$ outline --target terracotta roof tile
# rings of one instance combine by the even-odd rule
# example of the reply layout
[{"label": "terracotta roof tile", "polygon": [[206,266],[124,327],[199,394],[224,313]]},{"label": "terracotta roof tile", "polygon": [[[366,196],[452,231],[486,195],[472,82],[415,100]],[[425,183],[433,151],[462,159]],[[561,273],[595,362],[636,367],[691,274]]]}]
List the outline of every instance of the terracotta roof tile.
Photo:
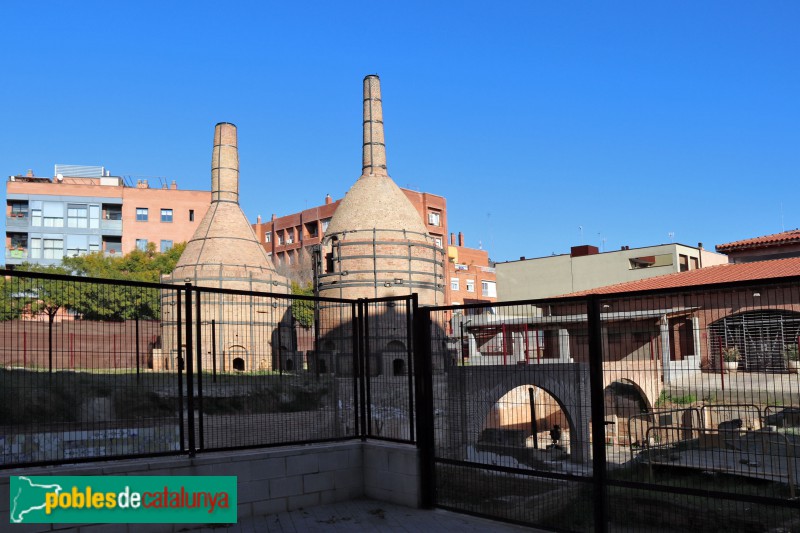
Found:
[{"label": "terracotta roof tile", "polygon": [[582,296],[592,294],[609,294],[644,291],[659,289],[680,288],[692,286],[744,281],[753,281],[795,276],[800,276],[800,257],[783,259],[733,264],[718,265],[685,272],[676,273],[592,289],[569,294],[564,296]]},{"label": "terracotta roof tile", "polygon": [[789,231],[737,241],[718,245],[715,247],[717,252],[727,252],[739,250],[795,243],[800,243],[800,229],[795,229]]}]

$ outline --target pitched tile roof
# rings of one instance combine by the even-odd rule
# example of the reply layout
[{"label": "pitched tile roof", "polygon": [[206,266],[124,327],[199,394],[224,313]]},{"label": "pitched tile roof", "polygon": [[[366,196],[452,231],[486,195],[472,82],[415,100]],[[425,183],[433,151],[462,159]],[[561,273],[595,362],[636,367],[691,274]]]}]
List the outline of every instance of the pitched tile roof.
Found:
[{"label": "pitched tile roof", "polygon": [[685,272],[675,273],[629,282],[601,287],[569,294],[564,296],[583,296],[591,294],[610,294],[675,288],[731,282],[766,280],[770,279],[795,276],[800,276],[800,257],[733,264],[717,265]]},{"label": "pitched tile roof", "polygon": [[758,237],[722,244],[716,246],[716,251],[725,253],[726,252],[763,247],[796,243],[800,243],[800,229],[795,229],[789,231]]}]

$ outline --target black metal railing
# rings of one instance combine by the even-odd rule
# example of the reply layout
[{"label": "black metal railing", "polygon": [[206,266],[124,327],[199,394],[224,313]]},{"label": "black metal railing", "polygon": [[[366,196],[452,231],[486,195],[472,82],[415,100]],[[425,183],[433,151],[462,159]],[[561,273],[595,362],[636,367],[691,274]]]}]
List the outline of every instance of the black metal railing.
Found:
[{"label": "black metal railing", "polygon": [[657,524],[664,530],[796,530],[800,521],[796,497],[800,475],[800,381],[795,370],[800,332],[800,278],[698,287],[676,290],[458,306],[419,307],[415,297],[344,300],[238,290],[1,271],[0,468],[334,441],[346,439],[377,439],[416,444],[420,457],[421,503],[549,529],[571,531],[639,530]]},{"label": "black metal railing", "polygon": [[429,308],[419,318],[430,317],[431,339],[430,375],[418,394],[432,394],[433,455],[422,468],[436,492],[429,499],[440,507],[549,529],[573,531],[642,530],[657,526],[665,530],[795,530],[800,522],[796,496],[800,463],[800,381],[794,369],[800,332],[800,280],[795,278],[763,283],[740,283],[641,293]]},{"label": "black metal railing", "polygon": [[[0,467],[8,467],[167,454],[193,454],[214,450],[298,444],[357,438],[372,438],[408,442],[415,441],[411,321],[416,297],[350,301],[226,289],[94,279],[38,273],[3,271],[1,320],[2,400],[0,404],[0,435],[4,436]],[[320,304],[336,309],[334,313],[318,313]]]}]

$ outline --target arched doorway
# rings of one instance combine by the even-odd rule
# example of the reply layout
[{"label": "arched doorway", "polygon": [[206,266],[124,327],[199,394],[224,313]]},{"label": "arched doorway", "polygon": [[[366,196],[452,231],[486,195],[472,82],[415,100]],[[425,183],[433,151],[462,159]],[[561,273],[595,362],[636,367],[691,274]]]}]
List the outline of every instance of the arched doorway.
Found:
[{"label": "arched doorway", "polygon": [[397,358],[393,360],[392,364],[393,374],[395,376],[402,376],[407,375],[406,364],[405,360]]},{"label": "arched doorway", "polygon": [[[233,345],[227,350],[228,356],[231,362],[231,370],[241,372],[247,370],[248,353],[244,346],[238,345]],[[224,366],[224,360],[223,363],[223,370],[225,370]]]},{"label": "arched doorway", "polygon": [[514,447],[544,449],[553,444],[550,431],[557,428],[562,432],[559,444],[568,453],[570,423],[559,401],[545,389],[532,385],[521,385],[507,392],[494,404],[485,420],[479,441],[495,440],[505,445]]}]

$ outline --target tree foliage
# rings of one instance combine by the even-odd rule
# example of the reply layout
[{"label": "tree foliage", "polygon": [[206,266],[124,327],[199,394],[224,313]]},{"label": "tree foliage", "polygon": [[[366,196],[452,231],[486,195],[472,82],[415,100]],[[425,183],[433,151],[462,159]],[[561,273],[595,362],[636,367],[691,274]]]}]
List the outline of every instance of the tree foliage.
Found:
[{"label": "tree foliage", "polygon": [[[62,307],[70,309],[85,319],[119,321],[138,318],[143,319],[156,319],[160,317],[160,290],[155,288],[95,283],[81,283],[77,281],[57,281],[22,277],[19,287],[9,287],[8,292],[9,304],[3,292],[4,308],[0,309],[3,317],[15,318],[13,310],[21,304],[29,306],[32,313],[55,313]],[[155,250],[155,245],[151,243],[145,251],[136,250],[120,257],[107,257],[102,252],[63,259],[61,267],[49,267],[27,264],[18,267],[18,271],[70,274],[84,277],[147,282],[159,282],[162,275],[171,273],[186,245],[178,244],[168,251],[161,254]],[[9,307],[9,312],[3,313],[5,307]]]},{"label": "tree foliage", "polygon": [[[303,326],[307,328],[312,326],[314,322],[314,316],[315,302],[311,300],[299,299],[293,299],[292,304],[292,314],[295,320]],[[303,286],[293,281],[291,284],[292,295],[313,296],[314,294],[313,286],[310,282]]]},{"label": "tree foliage", "polygon": [[[57,279],[26,277],[13,277],[4,281],[3,294],[3,319],[17,318],[23,313],[29,313],[34,316],[44,314],[52,324],[59,310],[70,310],[74,308],[77,290],[73,282]],[[28,272],[63,275],[70,273],[65,268],[58,266],[47,266],[24,264],[21,268]]]}]

